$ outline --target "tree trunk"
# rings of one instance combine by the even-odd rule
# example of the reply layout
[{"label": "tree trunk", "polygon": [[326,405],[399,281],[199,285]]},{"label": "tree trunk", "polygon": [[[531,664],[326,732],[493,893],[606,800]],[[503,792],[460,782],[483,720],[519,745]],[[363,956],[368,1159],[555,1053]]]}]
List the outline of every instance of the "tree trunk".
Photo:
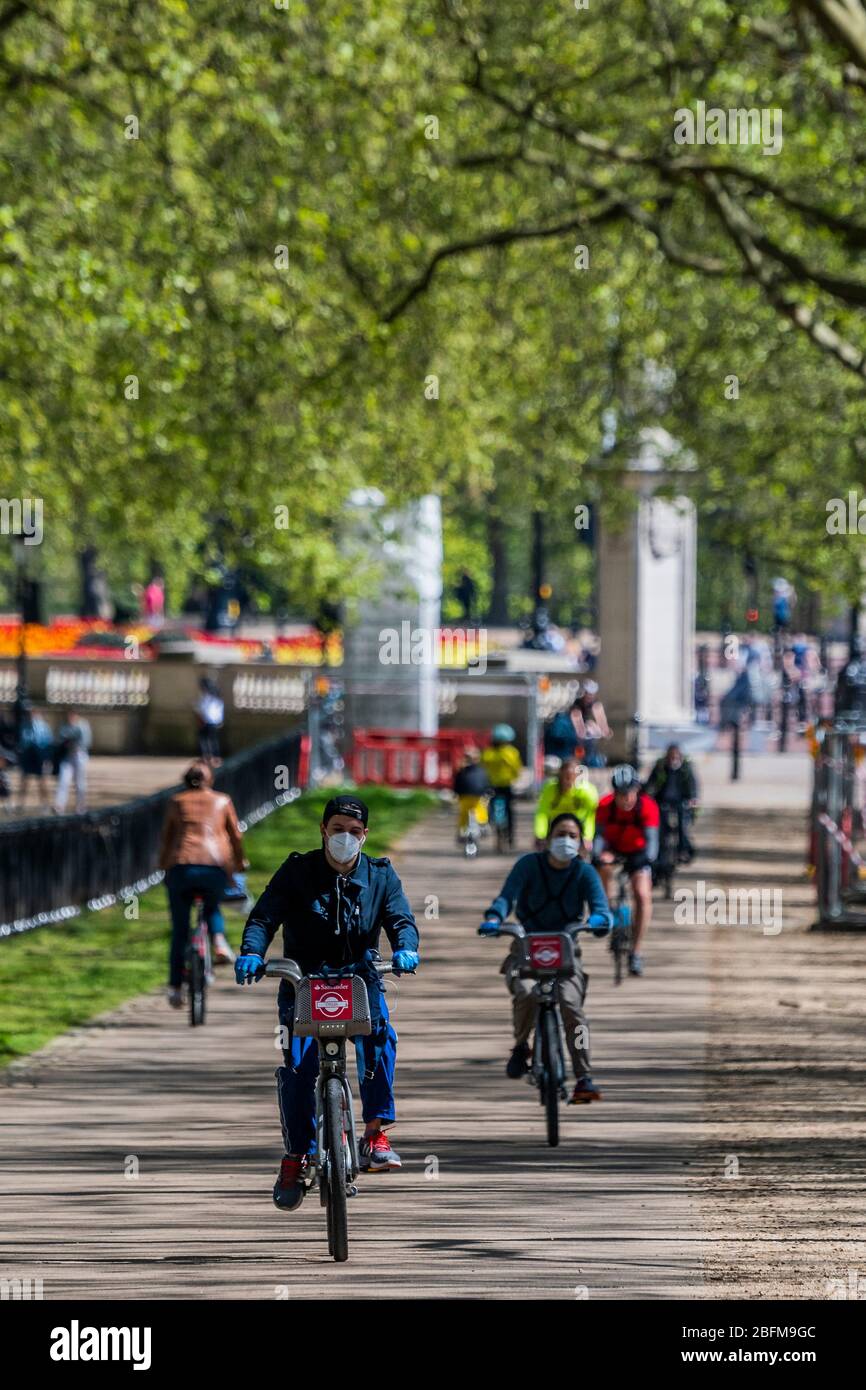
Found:
[{"label": "tree trunk", "polygon": [[79,608],[79,616],[83,618],[96,618],[100,617],[96,566],[97,552],[93,546],[88,546],[78,553],[81,582],[81,594]]},{"label": "tree trunk", "polygon": [[492,592],[486,620],[492,626],[507,626],[509,621],[507,602],[508,596],[508,565],[505,527],[501,517],[492,510],[487,512],[487,536],[492,572]]},{"label": "tree trunk", "polygon": [[545,552],[544,515],[541,510],[535,510],[532,516],[532,592],[531,596],[534,606],[538,605],[541,600],[540,590],[545,581]]}]

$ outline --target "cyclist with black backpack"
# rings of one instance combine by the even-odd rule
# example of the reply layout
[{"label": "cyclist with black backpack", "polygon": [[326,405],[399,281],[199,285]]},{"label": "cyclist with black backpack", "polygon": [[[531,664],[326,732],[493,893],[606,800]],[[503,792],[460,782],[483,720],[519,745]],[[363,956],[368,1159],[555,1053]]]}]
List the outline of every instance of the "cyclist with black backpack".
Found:
[{"label": "cyclist with black backpack", "polygon": [[[597,871],[579,857],[584,830],[573,814],[562,813],[551,820],[545,850],[521,856],[513,866],[500,893],[488,909],[479,933],[495,936],[512,909],[527,932],[559,932],[572,923],[582,921],[587,908],[594,935],[605,936],[610,930],[613,918]],[[591,1075],[587,1021],[583,1010],[588,978],[582,967],[580,947],[574,937],[575,973],[557,983],[558,999],[576,1080],[571,1103],[580,1104],[602,1099]],[[520,975],[520,959],[516,942],[500,969],[512,996],[515,1045],[506,1066],[506,1074],[515,1080],[527,1074],[530,1056],[528,1041],[534,1025],[536,1008],[532,981]]]},{"label": "cyclist with black backpack", "polygon": [[613,888],[614,866],[618,860],[625,862],[635,902],[635,913],[631,951],[629,959],[629,974],[636,976],[643,974],[643,962],[640,950],[642,938],[650,924],[652,913],[652,863],[658,857],[660,814],[658,804],[641,790],[640,778],[634,766],[624,764],[614,768],[611,778],[612,791],[601,798],[597,809],[593,861],[598,866],[606,893],[610,896]]}]

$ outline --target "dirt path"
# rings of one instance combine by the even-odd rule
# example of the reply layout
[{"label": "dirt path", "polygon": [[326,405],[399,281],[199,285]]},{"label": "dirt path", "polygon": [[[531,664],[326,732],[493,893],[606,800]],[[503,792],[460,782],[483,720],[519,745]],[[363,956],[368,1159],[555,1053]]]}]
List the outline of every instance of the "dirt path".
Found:
[{"label": "dirt path", "polygon": [[741,1297],[744,1285],[750,1297],[829,1298],[859,1278],[860,1295],[866,1294],[866,1187],[862,1155],[866,1126],[866,1026],[862,1009],[866,976],[866,934],[810,932],[814,916],[813,891],[802,875],[803,815],[751,811],[719,811],[712,818],[711,848],[702,861],[707,881],[720,886],[772,886],[782,893],[783,932],[733,926],[709,929],[711,1033],[706,1068],[702,1161],[712,1174],[706,1180],[708,1247],[704,1267],[709,1297]]},{"label": "dirt path", "polygon": [[402,1173],[368,1178],[350,1208],[351,1262],[339,1268],[327,1260],[322,1211],[309,1199],[294,1217],[274,1210],[269,1193],[280,1151],[274,1099],[273,997],[270,983],[242,993],[225,979],[214,992],[211,1022],[195,1033],[156,996],[144,996],[99,1023],[56,1042],[0,1088],[2,1135],[0,1276],[42,1277],[45,1297],[274,1298],[303,1292],[355,1297],[385,1294],[556,1298],[829,1297],[829,1281],[866,1268],[863,1181],[856,1164],[866,1125],[863,1096],[865,939],[807,934],[809,890],[801,878],[801,817],[719,810],[705,816],[692,880],[784,887],[785,931],[774,937],[750,928],[675,925],[672,904],[659,904],[647,977],[614,990],[605,944],[590,940],[585,950],[596,1075],[606,1094],[601,1105],[565,1110],[561,1147],[546,1149],[540,1107],[528,1086],[505,1079],[509,1005],[498,971],[504,948],[473,935],[480,911],[495,893],[504,865],[488,852],[469,865],[454,854],[451,816],[444,813],[413,829],[396,856],[425,938],[423,970],[390,994],[400,1041],[396,1143],[405,1161]]}]

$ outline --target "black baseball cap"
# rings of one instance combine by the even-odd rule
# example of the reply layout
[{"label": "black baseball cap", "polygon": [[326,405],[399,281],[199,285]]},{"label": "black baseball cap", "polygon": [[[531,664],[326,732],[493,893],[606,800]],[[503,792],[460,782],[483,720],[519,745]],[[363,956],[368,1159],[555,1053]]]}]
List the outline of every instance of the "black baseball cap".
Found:
[{"label": "black baseball cap", "polygon": [[322,824],[326,824],[333,815],[344,815],[359,819],[366,828],[368,821],[368,806],[359,798],[350,794],[343,794],[330,798],[326,805],[322,817]]}]

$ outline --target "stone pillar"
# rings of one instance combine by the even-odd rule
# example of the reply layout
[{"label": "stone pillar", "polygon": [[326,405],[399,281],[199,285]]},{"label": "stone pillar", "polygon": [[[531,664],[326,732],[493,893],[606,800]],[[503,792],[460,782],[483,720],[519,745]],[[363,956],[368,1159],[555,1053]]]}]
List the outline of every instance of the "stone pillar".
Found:
[{"label": "stone pillar", "polygon": [[660,486],[672,480],[664,461],[675,445],[663,430],[644,431],[637,458],[631,463],[622,482],[633,498],[633,509],[620,530],[610,527],[602,514],[598,546],[599,628],[601,648],[598,670],[600,692],[614,736],[608,755],[617,758],[630,752],[634,716],[640,715],[643,747],[654,747],[687,734],[693,725],[693,654],[695,621],[696,517],[694,505],[685,497],[662,498],[656,495]]},{"label": "stone pillar", "polygon": [[442,550],[441,511],[438,497],[428,495],[396,512],[387,508],[383,494],[368,488],[351,495],[341,549],[362,575],[370,573],[362,600],[347,607],[344,637],[345,726],[348,735],[356,727],[402,728],[432,734],[438,730],[438,668],[436,656],[440,619]]}]

